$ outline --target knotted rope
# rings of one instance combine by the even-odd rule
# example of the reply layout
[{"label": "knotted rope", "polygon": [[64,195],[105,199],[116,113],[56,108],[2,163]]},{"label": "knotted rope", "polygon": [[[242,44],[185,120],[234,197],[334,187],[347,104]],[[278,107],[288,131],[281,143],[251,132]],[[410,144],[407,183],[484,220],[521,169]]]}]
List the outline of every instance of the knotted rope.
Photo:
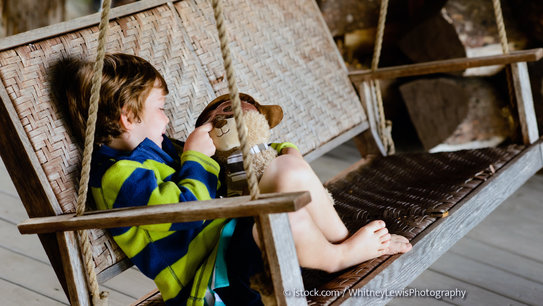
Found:
[{"label": "knotted rope", "polygon": [[[395,150],[394,142],[391,135],[392,123],[390,120],[386,120],[385,117],[383,102],[382,97],[379,80],[371,80],[374,86],[377,102],[377,109],[379,121],[379,125],[378,132],[387,153],[390,154],[394,154]],[[371,71],[376,71],[379,63],[382,47],[385,26],[388,4],[388,0],[381,0],[379,14],[377,30],[371,67]],[[374,111],[373,109],[367,111]]]},{"label": "knotted rope", "polygon": [[232,105],[243,159],[243,164],[246,174],[247,172],[249,189],[252,200],[257,199],[259,196],[260,192],[256,175],[249,161],[248,157],[250,153],[250,148],[247,142],[247,130],[242,113],[241,103],[230,52],[229,45],[228,47],[229,42],[226,31],[226,27],[224,23],[222,2],[219,0],[212,0],[213,10],[220,42],[220,46],[229,89],[230,101],[232,101]]},{"label": "knotted rope", "polygon": [[[93,67],[93,72],[91,92],[86,129],[84,140],[84,148],[82,160],[82,167],[76,209],[76,215],[81,216],[85,211],[88,189],[88,185],[90,173],[90,168],[98,110],[98,105],[100,93],[100,88],[102,80],[102,73],[105,54],[105,47],[108,29],[111,0],[105,0],[103,1],[99,31],[98,44],[96,60]],[[107,305],[108,292],[100,292],[95,270],[90,240],[87,230],[78,231],[80,238],[80,244],[87,274],[87,282],[93,305]]]}]

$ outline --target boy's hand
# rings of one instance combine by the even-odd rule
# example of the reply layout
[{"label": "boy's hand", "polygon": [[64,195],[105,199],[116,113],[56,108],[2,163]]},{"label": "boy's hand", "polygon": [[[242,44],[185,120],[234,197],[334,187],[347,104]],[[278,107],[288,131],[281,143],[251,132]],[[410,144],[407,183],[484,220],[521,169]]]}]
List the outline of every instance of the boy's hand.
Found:
[{"label": "boy's hand", "polygon": [[211,122],[204,124],[194,130],[188,137],[185,144],[183,151],[191,150],[200,152],[208,156],[211,156],[215,154],[216,149],[212,139],[208,133],[214,128]]},{"label": "boy's hand", "polygon": [[289,154],[292,155],[302,158],[303,158],[302,154],[296,149],[291,147],[288,147],[281,150],[281,155]]}]

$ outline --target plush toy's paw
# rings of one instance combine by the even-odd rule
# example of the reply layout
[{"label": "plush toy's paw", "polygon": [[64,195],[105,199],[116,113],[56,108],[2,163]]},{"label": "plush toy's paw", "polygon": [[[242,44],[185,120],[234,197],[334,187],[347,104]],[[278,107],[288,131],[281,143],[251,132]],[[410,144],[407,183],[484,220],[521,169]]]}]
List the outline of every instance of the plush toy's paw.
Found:
[{"label": "plush toy's paw", "polygon": [[277,153],[273,148],[269,148],[264,151],[262,151],[258,153],[249,155],[248,158],[251,164],[253,169],[257,175],[257,179],[260,180],[266,168],[271,162],[271,161],[277,157]]}]

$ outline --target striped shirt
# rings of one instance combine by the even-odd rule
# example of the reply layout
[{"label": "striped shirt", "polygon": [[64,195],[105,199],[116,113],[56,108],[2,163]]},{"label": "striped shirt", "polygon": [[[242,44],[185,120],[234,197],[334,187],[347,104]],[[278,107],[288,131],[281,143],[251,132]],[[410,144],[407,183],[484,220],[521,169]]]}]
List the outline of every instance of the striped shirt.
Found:
[{"label": "striped shirt", "polygon": [[[206,155],[195,151],[187,151],[179,155],[171,141],[165,137],[161,150],[152,140],[146,139],[131,152],[121,152],[104,145],[95,149],[92,162],[90,188],[98,209],[104,209],[165,204],[210,199],[215,198],[218,187],[219,165]],[[146,276],[154,280],[167,305],[203,305],[205,293],[211,277],[217,253],[220,235],[226,220],[222,219],[124,227],[110,229],[110,233],[123,251]]]}]

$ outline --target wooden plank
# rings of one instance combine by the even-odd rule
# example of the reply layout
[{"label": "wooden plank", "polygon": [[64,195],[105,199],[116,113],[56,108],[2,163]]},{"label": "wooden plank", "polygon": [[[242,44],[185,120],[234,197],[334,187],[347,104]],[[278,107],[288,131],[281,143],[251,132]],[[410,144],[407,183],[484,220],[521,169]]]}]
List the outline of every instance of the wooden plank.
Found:
[{"label": "wooden plank", "polygon": [[303,292],[304,288],[303,282],[292,235],[287,214],[284,213],[280,214],[270,214],[258,216],[260,237],[264,246],[272,280],[277,304],[281,306],[286,305],[307,305],[306,300],[295,295],[294,292]]},{"label": "wooden plank", "polygon": [[526,62],[520,62],[518,63],[514,63],[510,65],[512,79],[518,111],[520,125],[524,143],[527,144],[531,144],[538,140],[539,136],[538,127],[535,110],[527,64]]},{"label": "wooden plank", "polygon": [[[536,172],[543,167],[543,162],[541,158],[541,141],[529,147],[454,207],[450,211],[450,216],[438,220],[412,241],[413,249],[406,254],[392,256],[383,264],[353,288],[360,288],[364,290],[400,290],[404,288],[443,254],[472,228],[479,223],[492,211]],[[364,298],[364,305],[384,305],[390,298]],[[345,301],[344,305],[357,305],[361,300],[353,298]],[[337,304],[343,302],[348,296],[338,299]]]},{"label": "wooden plank", "polygon": [[350,141],[337,147],[337,148],[314,161],[310,163],[313,170],[323,183],[329,180],[337,175],[339,170],[350,168],[355,163],[359,161],[361,157],[359,152],[351,141]]},{"label": "wooden plank", "polygon": [[[25,44],[44,39],[99,24],[101,13],[97,13],[81,17],[68,21],[59,23],[10,36],[0,39],[0,51],[8,49]],[[139,12],[159,6],[172,1],[170,0],[147,0],[145,1],[139,1],[111,9],[110,16],[110,20]]]},{"label": "wooden plank", "polygon": [[[5,262],[18,265],[25,265],[20,267],[15,267],[15,273],[22,273],[27,270],[44,276],[53,275],[52,268],[40,268],[46,266],[50,266],[49,261],[36,235],[29,235],[21,236],[16,229],[16,225],[4,221],[0,221],[0,249],[6,250],[6,253],[0,253],[0,257]],[[128,271],[103,284],[103,288],[111,293],[110,298],[110,305],[126,305],[137,298],[136,294],[140,295],[154,287],[152,280],[148,279],[141,273],[135,269],[129,269]],[[40,301],[44,301],[45,305],[53,303],[56,306],[67,298],[65,298],[61,301],[53,300],[45,294],[37,294],[37,292],[46,292],[43,290],[54,284],[58,284],[54,289],[56,293],[61,286],[56,279],[54,282],[34,282],[18,285],[18,279],[12,277],[10,273],[6,273],[0,270],[1,277],[17,287],[13,292],[21,292],[19,297],[11,296],[6,300],[8,301],[12,298],[19,301],[19,305],[24,299],[24,305],[33,304],[33,300]],[[4,287],[0,283],[0,295]],[[26,297],[30,293],[29,299],[27,304]],[[36,293],[38,297],[33,297]],[[6,303],[5,298],[2,303]]]},{"label": "wooden plank", "polygon": [[27,257],[45,264],[49,264],[48,258],[41,244],[37,235],[21,235],[17,230],[15,224],[0,220],[0,247],[8,249],[19,254],[23,254]]},{"label": "wooden plank", "polygon": [[407,298],[396,298],[386,305],[392,306],[409,305],[440,305],[449,303],[459,305],[512,305],[519,306],[523,304],[503,296],[497,293],[486,290],[479,287],[434,271],[432,270],[432,266],[410,284],[408,288],[417,288],[424,290],[428,288],[450,290],[458,289],[461,290],[466,290],[466,294],[464,298],[459,297],[452,299],[444,297],[440,302],[432,298],[411,297]]},{"label": "wooden plank", "polygon": [[468,237],[484,242],[492,246],[530,259],[537,262],[543,262],[541,255],[543,251],[543,236],[535,233],[540,233],[543,229],[539,216],[533,211],[534,216],[531,218],[520,216],[516,213],[516,209],[500,209],[499,211],[495,211],[491,219],[482,221],[483,226],[480,230],[468,233]]},{"label": "wooden plank", "polygon": [[460,71],[464,70],[468,68],[495,65],[501,65],[519,62],[526,62],[537,61],[543,57],[543,50],[542,48],[528,50],[516,51],[506,55],[502,54],[490,56],[441,60],[428,62],[391,67],[381,68],[372,73],[371,70],[357,70],[349,72],[349,76],[354,83],[358,83],[364,81],[374,79],[386,79],[437,73]]},{"label": "wooden plank", "polygon": [[1,248],[0,249],[0,257],[5,264],[0,265],[0,274],[4,280],[5,279],[24,288],[31,290],[56,301],[59,303],[68,303],[61,286],[55,276],[55,274],[49,265],[42,262],[38,262],[32,259],[17,253]]},{"label": "wooden plank", "polygon": [[145,276],[145,275],[135,268],[130,268],[125,271],[117,276],[102,284],[108,290],[114,290],[122,293],[136,300],[146,293],[156,289],[155,283],[150,279]]},{"label": "wooden plank", "polygon": [[2,301],[3,305],[14,305],[37,306],[50,306],[67,305],[69,304],[56,300],[52,299],[29,288],[26,288],[14,283],[4,279],[0,276],[0,296],[2,296]]},{"label": "wooden plank", "polygon": [[465,257],[450,252],[445,254],[434,263],[433,269],[438,272],[445,274],[468,283],[474,284],[487,290],[498,293],[518,302],[533,305],[539,304],[543,298],[543,284],[534,282],[522,277],[508,273],[502,270],[485,264],[481,262],[477,262]]},{"label": "wooden plank", "polygon": [[103,283],[108,281],[112,279],[126,270],[133,266],[133,264],[128,258],[124,258],[124,259],[106,268],[97,274],[97,278],[99,283]]},{"label": "wooden plank", "polygon": [[[525,278],[543,285],[543,262],[521,255],[513,253],[503,249],[495,247],[483,241],[466,236],[456,244],[449,252],[469,259],[475,261],[483,261],[487,265],[506,271],[511,274]],[[534,241],[528,241],[527,237],[517,237],[527,244],[534,243]],[[506,202],[512,206],[516,203],[511,199]],[[494,213],[487,218],[487,220],[494,219]],[[473,231],[477,231],[485,224],[481,224]],[[527,233],[526,236],[535,236]],[[543,210],[543,207],[539,209]],[[487,255],[492,254],[492,256]]]},{"label": "wooden plank", "polygon": [[[3,164],[2,162],[2,167],[0,167],[0,192],[11,195],[18,198],[17,192],[14,186],[7,170]],[[21,207],[23,207],[22,204]]]},{"label": "wooden plank", "polygon": [[343,133],[325,143],[320,144],[317,148],[309,152],[304,155],[304,159],[308,162],[315,160],[319,157],[330,151],[340,145],[346,142],[357,135],[361,133],[369,128],[369,125],[365,120],[362,124],[357,125]]},{"label": "wooden plank", "polygon": [[0,191],[0,198],[1,208],[2,214],[0,214],[0,219],[4,220],[11,223],[15,225],[20,222],[24,221],[28,218],[28,214],[27,214],[21,201],[18,196],[14,196],[9,193],[5,193],[2,191]]},{"label": "wooden plank", "polygon": [[214,199],[206,201],[195,201],[172,204],[104,210],[88,212],[81,216],[77,217],[73,214],[29,219],[17,226],[22,234],[42,233],[97,228],[108,228],[137,225],[195,221],[209,219],[254,216],[264,213],[294,212],[311,201],[309,192],[303,192],[261,194],[259,199],[251,201],[249,196],[230,198]]}]

